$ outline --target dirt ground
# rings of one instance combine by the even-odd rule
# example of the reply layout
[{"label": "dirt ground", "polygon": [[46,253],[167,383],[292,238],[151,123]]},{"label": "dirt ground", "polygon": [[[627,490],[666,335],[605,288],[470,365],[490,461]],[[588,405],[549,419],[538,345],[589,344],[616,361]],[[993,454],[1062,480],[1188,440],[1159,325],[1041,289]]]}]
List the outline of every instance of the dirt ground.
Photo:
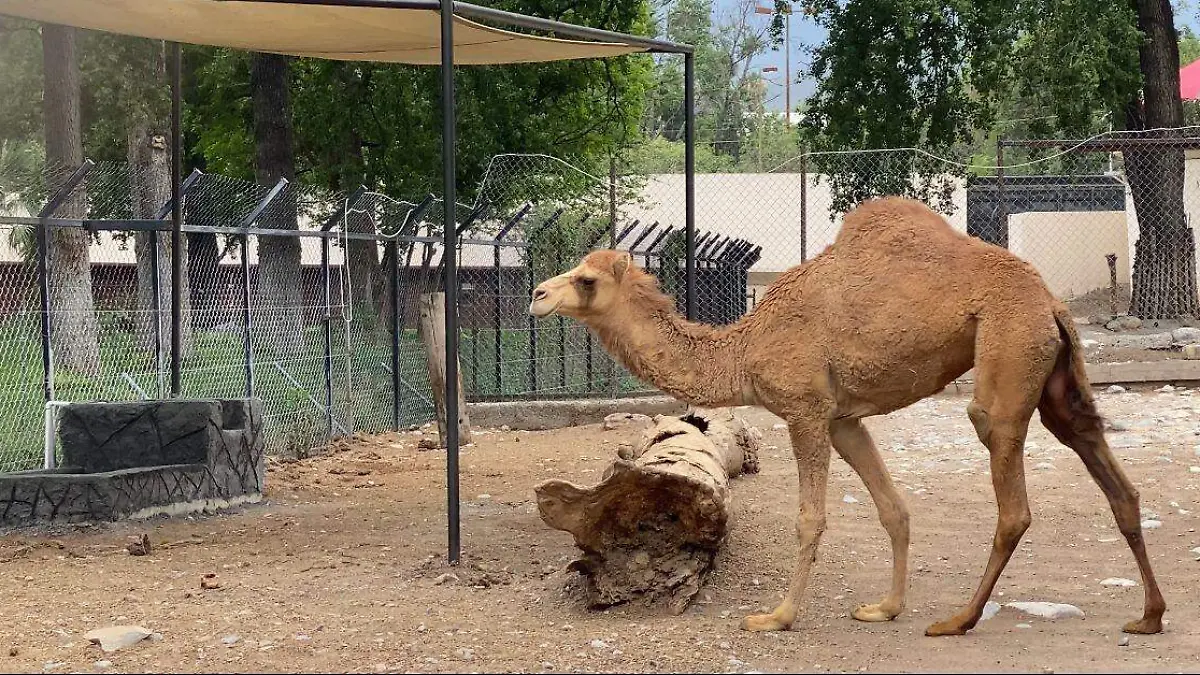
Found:
[{"label": "dirt ground", "polygon": [[[842,461],[834,459],[829,522],[804,610],[791,633],[751,634],[737,628],[741,616],[773,605],[784,590],[793,561],[794,466],[778,419],[756,410],[741,411],[766,435],[761,473],[733,481],[736,516],[726,550],[698,603],[678,617],[641,608],[583,609],[566,566],[575,551],[569,535],[546,528],[537,515],[531,488],[542,479],[560,477],[594,483],[631,430],[603,431],[596,426],[539,433],[484,431],[462,455],[464,564],[445,565],[444,453],[417,450],[417,433],[357,440],[335,455],[270,468],[266,503],[224,515],[8,534],[0,538],[0,670],[32,672],[469,672],[1092,671],[1194,671],[1200,668],[1200,564],[1195,553],[1200,476],[1200,392],[1101,393],[1102,408],[1118,426],[1109,438],[1143,495],[1143,508],[1162,523],[1145,535],[1169,605],[1165,634],[1123,639],[1118,626],[1140,614],[1142,589],[1102,586],[1105,577],[1139,578],[1103,499],[1078,460],[1035,423],[1026,460],[1035,522],[992,597],[1000,603],[1023,600],[1073,603],[1086,617],[1050,621],[1005,609],[962,638],[926,638],[925,626],[959,609],[977,585],[988,553],[995,516],[985,451],[977,444],[964,412],[965,396],[941,396],[869,424],[914,513],[909,607],[894,623],[862,625],[847,616],[856,603],[878,600],[888,584],[889,546],[862,485]],[[138,624],[162,636],[106,656],[82,637],[87,630],[114,624]],[[130,535],[143,532],[158,546],[149,556],[133,557],[123,549]],[[201,590],[203,575],[214,574],[220,588]]]}]

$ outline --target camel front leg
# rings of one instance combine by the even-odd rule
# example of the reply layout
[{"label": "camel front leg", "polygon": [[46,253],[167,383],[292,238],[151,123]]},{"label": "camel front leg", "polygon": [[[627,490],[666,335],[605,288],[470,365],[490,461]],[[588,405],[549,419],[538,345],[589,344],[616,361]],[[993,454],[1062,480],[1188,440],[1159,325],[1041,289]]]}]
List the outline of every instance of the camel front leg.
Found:
[{"label": "camel front leg", "polygon": [[830,444],[827,420],[820,418],[789,421],[789,430],[799,476],[800,497],[798,519],[796,524],[798,551],[798,559],[787,595],[771,613],[747,616],[743,621],[742,628],[751,631],[773,631],[790,629],[798,613],[800,599],[808,583],[812,565],[815,560],[820,538],[826,527],[826,495],[830,458]]},{"label": "camel front leg", "polygon": [[909,540],[909,513],[870,435],[860,419],[835,421],[831,426],[833,447],[862,480],[873,500],[881,522],[891,541],[893,560],[892,578],[889,592],[880,603],[860,605],[852,613],[853,618],[866,622],[880,622],[893,620],[904,607],[906,586]]}]

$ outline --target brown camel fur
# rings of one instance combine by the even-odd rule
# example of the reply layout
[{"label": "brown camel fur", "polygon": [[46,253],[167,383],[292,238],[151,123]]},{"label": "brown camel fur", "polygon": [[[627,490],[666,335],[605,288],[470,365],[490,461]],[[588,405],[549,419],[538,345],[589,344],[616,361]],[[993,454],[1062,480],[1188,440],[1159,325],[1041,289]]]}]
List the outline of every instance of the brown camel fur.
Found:
[{"label": "brown camel fur", "polygon": [[1023,449],[1029,422],[1036,408],[1045,427],[1077,453],[1104,493],[1139,566],[1145,592],[1143,617],[1124,626],[1129,633],[1159,633],[1165,604],[1151,568],[1142,535],[1138,494],[1108,447],[1089,384],[1073,319],[1031,266],[1005,250],[959,233],[921,202],[897,198],[870,200],[847,214],[836,241],[817,257],[780,275],[755,309],[735,324],[719,328],[688,322],[677,313],[674,300],[661,293],[655,278],[635,267],[627,252],[595,251],[576,267],[537,286],[529,311],[540,318],[555,313],[580,320],[598,335],[608,352],[637,376],[695,407],[760,405],[787,421],[799,474],[798,561],[788,593],[772,613],[745,617],[743,628],[760,631],[791,628],[825,527],[830,445],[858,473],[872,497],[894,550],[891,589],[880,603],[860,606],[851,615],[862,621],[891,621],[905,603],[909,533],[909,513],[861,419],[898,410],[936,393],[974,366],[976,390],[966,412],[988,451],[999,515],[992,549],[980,586],[964,610],[927,628],[926,635],[961,635],[975,626],[995,584],[1031,520],[1024,478]]}]

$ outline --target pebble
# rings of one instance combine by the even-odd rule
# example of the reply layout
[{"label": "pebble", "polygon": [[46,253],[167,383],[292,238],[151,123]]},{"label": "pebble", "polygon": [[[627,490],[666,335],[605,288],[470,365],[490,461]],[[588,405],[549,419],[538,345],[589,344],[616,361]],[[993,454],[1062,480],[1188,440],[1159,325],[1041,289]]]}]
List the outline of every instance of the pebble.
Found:
[{"label": "pebble", "polygon": [[1056,468],[1055,465],[1049,462],[1038,462],[1034,467],[1035,470],[1052,470]]},{"label": "pebble", "polygon": [[1119,385],[1114,385],[1109,386],[1106,391],[1109,393],[1123,393],[1127,390],[1125,388]]},{"label": "pebble", "polygon": [[1197,556],[1198,560],[1200,560],[1200,546],[1199,546],[1192,549],[1191,548],[1191,553]]},{"label": "pebble", "polygon": [[94,663],[95,668],[105,669],[110,667],[113,665],[111,661],[105,660],[99,660]]},{"label": "pebble", "polygon": [[1162,522],[1154,519],[1148,519],[1141,522],[1141,527],[1144,529],[1156,529],[1162,526]]},{"label": "pebble", "polygon": [[846,494],[843,498],[843,502],[848,504],[852,504],[859,503],[859,500],[851,495]]},{"label": "pebble", "polygon": [[609,648],[609,645],[601,639],[594,639],[590,642],[590,646],[594,649],[599,650],[605,650]]},{"label": "pebble", "polygon": [[435,585],[442,585],[451,582],[458,582],[460,578],[456,575],[451,573],[443,573],[437,577],[434,581]]},{"label": "pebble", "polygon": [[1128,646],[1130,642],[1129,636],[1122,636],[1118,642],[1118,646],[1123,647]]},{"label": "pebble", "polygon": [[1108,587],[1133,587],[1137,585],[1137,582],[1126,578],[1106,578],[1100,582],[1100,585]]},{"label": "pebble", "polygon": [[1028,629],[1032,628],[1032,625],[1028,623],[1019,623],[1015,625],[1015,628],[1022,629]]},{"label": "pebble", "polygon": [[1200,474],[1200,466],[1190,466],[1189,468],[1189,472],[1195,474]]},{"label": "pebble", "polygon": [[459,648],[455,653],[463,660],[472,660],[474,656],[474,650],[469,648]]},{"label": "pebble", "polygon": [[221,642],[227,646],[232,646],[240,641],[240,637],[236,635],[229,635],[222,638]]}]

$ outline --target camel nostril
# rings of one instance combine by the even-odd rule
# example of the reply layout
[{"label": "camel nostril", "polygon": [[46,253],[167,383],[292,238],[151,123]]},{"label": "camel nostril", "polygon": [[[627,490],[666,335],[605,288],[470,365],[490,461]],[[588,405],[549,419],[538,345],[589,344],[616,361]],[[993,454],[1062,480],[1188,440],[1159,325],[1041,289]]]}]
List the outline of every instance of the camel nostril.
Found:
[{"label": "camel nostril", "polygon": [[533,299],[536,301],[544,299],[548,294],[546,290],[539,288],[534,291],[533,295]]}]

